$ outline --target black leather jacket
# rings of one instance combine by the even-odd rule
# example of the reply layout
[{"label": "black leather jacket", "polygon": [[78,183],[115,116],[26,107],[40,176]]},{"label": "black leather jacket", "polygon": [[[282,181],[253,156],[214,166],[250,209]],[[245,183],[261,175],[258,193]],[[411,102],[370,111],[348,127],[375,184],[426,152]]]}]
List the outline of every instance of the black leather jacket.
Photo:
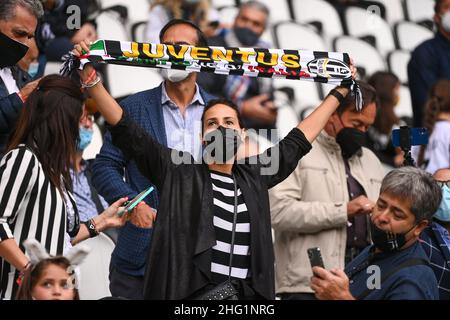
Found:
[{"label": "black leather jacket", "polygon": [[[171,157],[172,150],[158,143],[139,127],[125,114],[117,125],[110,128],[113,143],[121,149],[127,157],[135,160],[141,172],[154,183],[160,193],[160,203],[154,228],[145,277],[144,298],[149,299],[185,299],[206,286],[211,282],[211,249],[216,243],[213,221],[213,193],[209,170],[207,164],[174,164]],[[274,263],[268,190],[288,177],[296,167],[300,158],[310,151],[311,146],[301,131],[295,128],[276,146],[270,149],[275,159],[271,164],[263,164],[262,157],[249,158],[247,162],[257,164],[234,164],[233,173],[242,192],[250,215],[251,235],[251,287],[261,296],[267,299],[275,299],[274,280]],[[261,170],[267,169],[276,162],[280,166],[264,176]],[[188,154],[182,154],[188,158],[193,158]]]}]

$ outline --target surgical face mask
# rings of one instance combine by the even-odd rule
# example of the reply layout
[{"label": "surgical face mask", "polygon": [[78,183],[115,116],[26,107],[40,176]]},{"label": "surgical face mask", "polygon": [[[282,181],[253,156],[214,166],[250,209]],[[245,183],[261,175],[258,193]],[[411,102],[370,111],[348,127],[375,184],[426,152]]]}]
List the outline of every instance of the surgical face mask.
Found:
[{"label": "surgical face mask", "polygon": [[37,75],[39,68],[39,63],[37,62],[32,62],[29,67],[28,70],[28,74],[33,78]]},{"label": "surgical face mask", "polygon": [[204,139],[206,145],[204,149],[204,153],[205,161],[208,163],[224,164],[231,159],[236,156],[239,147],[242,142],[239,132],[236,130],[219,126],[218,128],[206,134]]},{"label": "surgical face mask", "polygon": [[10,38],[1,32],[0,33],[0,68],[11,67],[18,63],[25,55],[28,51],[28,47],[21,43]]},{"label": "surgical face mask", "polygon": [[77,149],[80,151],[82,151],[86,149],[91,142],[92,140],[93,134],[93,130],[89,128],[81,127],[80,126],[79,133],[79,143]]},{"label": "surgical face mask", "polygon": [[444,30],[448,33],[450,33],[450,11],[445,13],[441,16],[441,24]]},{"label": "surgical face mask", "polygon": [[238,40],[245,46],[252,46],[256,45],[259,40],[260,36],[254,32],[250,29],[246,28],[234,27],[234,32]]},{"label": "surgical face mask", "polygon": [[184,80],[189,76],[190,72],[184,70],[168,69],[162,69],[161,72],[161,74],[164,79],[174,83],[180,82]]},{"label": "surgical face mask", "polygon": [[442,200],[440,206],[434,216],[437,219],[444,222],[450,222],[450,188],[445,185],[444,185],[442,189]]},{"label": "surgical face mask", "polygon": [[372,242],[374,243],[375,247],[382,251],[386,253],[391,252],[396,252],[400,250],[407,242],[406,237],[407,234],[417,226],[415,225],[408,231],[404,233],[397,233],[397,234],[387,231],[385,231],[379,228],[371,221],[371,234]]}]

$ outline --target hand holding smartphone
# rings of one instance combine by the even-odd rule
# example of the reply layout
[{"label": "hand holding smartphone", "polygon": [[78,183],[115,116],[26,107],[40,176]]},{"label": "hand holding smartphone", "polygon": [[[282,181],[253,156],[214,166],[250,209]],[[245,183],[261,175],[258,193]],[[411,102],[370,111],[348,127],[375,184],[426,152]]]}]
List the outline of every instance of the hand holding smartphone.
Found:
[{"label": "hand holding smartphone", "polygon": [[143,191],[135,197],[135,198],[128,202],[126,202],[124,207],[119,208],[118,215],[120,217],[121,217],[126,213],[132,211],[135,206],[139,204],[142,200],[154,190],[154,187],[152,186]]}]

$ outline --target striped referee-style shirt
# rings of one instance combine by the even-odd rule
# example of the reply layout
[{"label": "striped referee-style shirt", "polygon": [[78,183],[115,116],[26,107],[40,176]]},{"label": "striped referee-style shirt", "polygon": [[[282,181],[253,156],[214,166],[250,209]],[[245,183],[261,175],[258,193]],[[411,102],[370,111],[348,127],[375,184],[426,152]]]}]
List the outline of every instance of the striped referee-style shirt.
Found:
[{"label": "striped referee-style shirt", "polygon": [[[45,174],[41,165],[34,153],[24,145],[20,145],[6,154],[0,161],[0,241],[14,239],[24,253],[23,241],[31,237],[42,243],[50,255],[63,255],[64,241],[67,225],[67,211],[64,199]],[[0,299],[11,299],[15,297],[17,290],[16,280],[19,274],[18,270],[0,257]],[[68,198],[72,202],[72,206],[76,211],[76,205],[71,194]]]},{"label": "striped referee-style shirt", "polygon": [[[229,271],[229,262],[231,247],[234,207],[234,183],[233,176],[211,171],[211,175],[213,192],[213,222],[215,230],[216,240],[216,244],[212,249],[212,259],[211,264],[212,280],[217,284],[224,282],[228,279]],[[245,279],[249,277],[250,263],[250,217],[242,193],[237,185],[238,204],[237,211],[237,218],[231,275],[232,278]]]}]

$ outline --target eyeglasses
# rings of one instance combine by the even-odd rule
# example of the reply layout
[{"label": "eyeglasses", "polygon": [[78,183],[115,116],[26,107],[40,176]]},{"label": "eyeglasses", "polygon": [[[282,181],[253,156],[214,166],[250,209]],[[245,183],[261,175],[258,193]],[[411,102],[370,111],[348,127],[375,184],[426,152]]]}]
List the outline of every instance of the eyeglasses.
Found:
[{"label": "eyeglasses", "polygon": [[445,184],[449,189],[450,187],[450,180],[444,181],[440,181],[436,180],[437,183],[442,189]]}]

